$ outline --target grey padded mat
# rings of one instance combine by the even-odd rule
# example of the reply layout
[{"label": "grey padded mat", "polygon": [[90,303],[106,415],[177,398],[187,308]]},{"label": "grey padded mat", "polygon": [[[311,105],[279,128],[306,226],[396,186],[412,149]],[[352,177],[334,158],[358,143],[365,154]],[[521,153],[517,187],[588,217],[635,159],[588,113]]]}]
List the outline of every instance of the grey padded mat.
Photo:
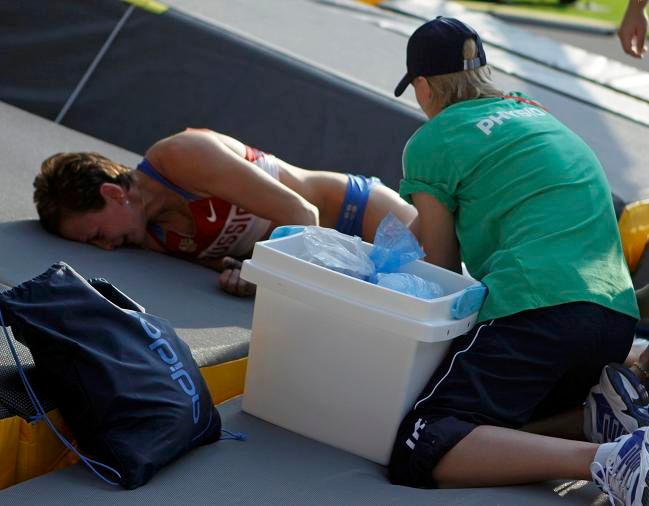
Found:
[{"label": "grey padded mat", "polygon": [[554,482],[530,486],[472,489],[422,490],[391,485],[386,478],[386,469],[371,462],[287,431],[241,412],[239,398],[220,406],[225,429],[246,432],[248,441],[222,441],[210,446],[199,448],[158,473],[149,484],[133,491],[126,491],[105,485],[79,465],[25,482],[0,492],[0,504],[29,504],[68,505],[72,504],[123,505],[160,503],[177,505],[228,504],[357,504],[374,505],[393,504],[461,506],[483,505],[538,506],[599,504],[600,495],[594,485],[581,482]]}]

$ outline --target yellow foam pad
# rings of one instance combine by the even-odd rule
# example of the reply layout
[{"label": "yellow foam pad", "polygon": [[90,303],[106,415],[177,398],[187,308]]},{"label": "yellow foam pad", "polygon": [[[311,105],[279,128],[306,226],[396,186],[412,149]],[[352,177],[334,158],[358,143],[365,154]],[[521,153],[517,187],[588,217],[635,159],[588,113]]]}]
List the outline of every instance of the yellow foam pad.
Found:
[{"label": "yellow foam pad", "polygon": [[[52,432],[44,421],[40,421],[32,423],[17,416],[0,420],[0,490],[37,476],[72,465],[78,461],[78,457],[64,446]],[[211,394],[214,403],[218,404],[243,393],[247,361],[247,357],[237,360],[201,368],[201,372]],[[71,443],[75,444],[72,434],[66,426],[59,411],[53,410],[47,414],[54,425]]]},{"label": "yellow foam pad", "polygon": [[649,240],[649,199],[634,202],[626,206],[618,223],[624,255],[630,270],[632,273],[636,269],[646,245]]}]

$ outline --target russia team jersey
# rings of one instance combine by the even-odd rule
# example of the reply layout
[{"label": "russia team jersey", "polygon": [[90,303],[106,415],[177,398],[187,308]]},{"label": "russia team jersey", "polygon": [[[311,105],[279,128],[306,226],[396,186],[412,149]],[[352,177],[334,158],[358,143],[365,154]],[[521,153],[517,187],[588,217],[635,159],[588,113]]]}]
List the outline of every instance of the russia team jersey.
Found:
[{"label": "russia team jersey", "polygon": [[[164,229],[155,223],[149,224],[148,231],[161,246],[171,253],[197,259],[216,259],[225,256],[241,257],[249,254],[256,242],[264,238],[271,225],[270,221],[259,217],[231,203],[216,197],[204,198],[185,191],[158,173],[148,160],[144,159],[136,168],[177,193],[188,202],[195,228],[195,235],[187,235]],[[275,157],[255,149],[246,147],[246,160],[250,161],[276,179],[279,179],[279,170]]]}]

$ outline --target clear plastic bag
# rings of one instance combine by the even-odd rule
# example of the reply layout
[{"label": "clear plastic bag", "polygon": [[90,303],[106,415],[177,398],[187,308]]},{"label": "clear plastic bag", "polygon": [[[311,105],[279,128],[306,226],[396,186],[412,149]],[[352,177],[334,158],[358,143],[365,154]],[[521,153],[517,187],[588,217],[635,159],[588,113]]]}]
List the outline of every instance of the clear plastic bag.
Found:
[{"label": "clear plastic bag", "polygon": [[356,236],[350,236],[331,229],[313,226],[304,228],[304,253],[298,257],[304,260],[359,279],[368,280],[375,272],[374,264],[364,249],[360,238]]},{"label": "clear plastic bag", "polygon": [[379,273],[376,275],[377,281],[377,285],[397,291],[406,294],[420,298],[427,299],[431,299],[443,296],[444,293],[440,285],[434,282],[425,280],[418,276],[407,273]]},{"label": "clear plastic bag", "polygon": [[307,261],[335,271],[416,297],[430,299],[443,296],[443,291],[440,285],[412,274],[399,272],[404,266],[425,256],[423,250],[410,230],[393,214],[389,213],[380,223],[375,234],[375,242],[368,255],[363,247],[362,240],[356,236],[350,236],[331,229],[314,226],[292,226],[280,227],[273,232],[272,238],[278,238],[303,232],[304,250],[298,257]]}]

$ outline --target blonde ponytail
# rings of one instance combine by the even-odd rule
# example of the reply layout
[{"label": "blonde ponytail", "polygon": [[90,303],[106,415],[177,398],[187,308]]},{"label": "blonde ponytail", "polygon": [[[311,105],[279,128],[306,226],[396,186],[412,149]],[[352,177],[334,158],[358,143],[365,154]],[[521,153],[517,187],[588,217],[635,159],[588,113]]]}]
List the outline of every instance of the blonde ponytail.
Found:
[{"label": "blonde ponytail", "polygon": [[[444,107],[462,101],[471,99],[503,96],[503,92],[491,84],[491,68],[487,65],[478,68],[447,74],[435,76],[430,76],[426,78],[433,93],[434,99]],[[467,60],[478,57],[478,50],[474,39],[470,38],[465,41],[463,48],[463,57]]]}]

